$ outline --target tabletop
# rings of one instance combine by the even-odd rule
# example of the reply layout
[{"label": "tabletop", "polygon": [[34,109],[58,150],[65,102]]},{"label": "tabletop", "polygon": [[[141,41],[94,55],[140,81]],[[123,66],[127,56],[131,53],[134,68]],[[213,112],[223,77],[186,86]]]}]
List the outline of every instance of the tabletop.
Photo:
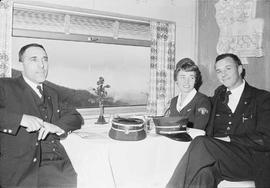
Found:
[{"label": "tabletop", "polygon": [[78,188],[92,187],[99,188],[135,188],[165,187],[175,168],[188,146],[190,142],[181,142],[156,134],[154,130],[150,131],[145,139],[138,141],[120,141],[111,139],[108,135],[110,127],[108,124],[102,125],[95,125],[84,125],[81,129],[74,132],[65,139],[61,141],[67,152],[78,175]]}]

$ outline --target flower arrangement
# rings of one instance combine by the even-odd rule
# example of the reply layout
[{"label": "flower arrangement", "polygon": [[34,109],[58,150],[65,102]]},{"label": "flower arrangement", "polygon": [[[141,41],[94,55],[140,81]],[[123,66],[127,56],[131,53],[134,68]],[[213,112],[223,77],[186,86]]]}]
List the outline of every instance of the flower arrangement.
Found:
[{"label": "flower arrangement", "polygon": [[104,81],[105,81],[103,77],[99,77],[99,80],[97,82],[97,88],[95,88],[93,89],[95,93],[97,96],[97,102],[100,102],[98,103],[103,105],[104,99],[105,99],[107,95],[107,91],[104,89],[109,88],[110,88],[110,85],[106,84],[108,85],[104,85]]},{"label": "flower arrangement", "polygon": [[104,104],[103,106],[104,101],[107,96],[107,93],[106,88],[110,88],[110,85],[104,85],[104,81],[105,81],[103,77],[99,77],[99,80],[97,82],[97,88],[95,88],[93,89],[95,93],[97,96],[97,101],[99,104],[100,112],[99,117],[96,123],[97,124],[103,124],[107,123],[104,118]]}]

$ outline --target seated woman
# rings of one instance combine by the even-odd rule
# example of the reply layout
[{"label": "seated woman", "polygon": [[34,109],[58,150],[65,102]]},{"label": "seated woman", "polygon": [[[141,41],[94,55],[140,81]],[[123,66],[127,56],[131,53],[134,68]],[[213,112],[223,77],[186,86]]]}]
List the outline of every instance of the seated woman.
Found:
[{"label": "seated woman", "polygon": [[174,72],[174,79],[178,88],[179,95],[173,98],[170,103],[169,112],[169,116],[182,116],[187,117],[190,123],[192,124],[191,128],[187,128],[187,132],[193,138],[199,135],[204,135],[204,131],[208,122],[211,108],[211,103],[207,96],[197,91],[202,83],[201,73],[198,67],[192,60],[188,58],[184,58],[177,63],[176,68]]}]

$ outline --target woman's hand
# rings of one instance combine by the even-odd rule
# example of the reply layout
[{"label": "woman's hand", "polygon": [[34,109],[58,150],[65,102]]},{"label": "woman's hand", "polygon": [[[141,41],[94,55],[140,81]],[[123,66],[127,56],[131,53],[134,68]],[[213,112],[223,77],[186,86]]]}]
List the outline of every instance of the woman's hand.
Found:
[{"label": "woman's hand", "polygon": [[215,137],[215,138],[226,142],[230,142],[231,141],[229,136],[225,136],[227,137]]},{"label": "woman's hand", "polygon": [[187,132],[191,137],[193,139],[198,136],[204,136],[205,135],[205,131],[200,129],[192,128],[188,128],[187,126]]}]

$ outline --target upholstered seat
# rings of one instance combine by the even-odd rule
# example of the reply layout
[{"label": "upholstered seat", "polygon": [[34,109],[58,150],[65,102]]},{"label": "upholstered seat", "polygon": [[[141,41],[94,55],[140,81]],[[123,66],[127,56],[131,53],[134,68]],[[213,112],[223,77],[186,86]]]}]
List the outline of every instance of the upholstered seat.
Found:
[{"label": "upholstered seat", "polygon": [[218,188],[255,188],[255,184],[254,181],[246,181],[234,182],[223,180],[225,181],[221,181],[218,186]]}]

